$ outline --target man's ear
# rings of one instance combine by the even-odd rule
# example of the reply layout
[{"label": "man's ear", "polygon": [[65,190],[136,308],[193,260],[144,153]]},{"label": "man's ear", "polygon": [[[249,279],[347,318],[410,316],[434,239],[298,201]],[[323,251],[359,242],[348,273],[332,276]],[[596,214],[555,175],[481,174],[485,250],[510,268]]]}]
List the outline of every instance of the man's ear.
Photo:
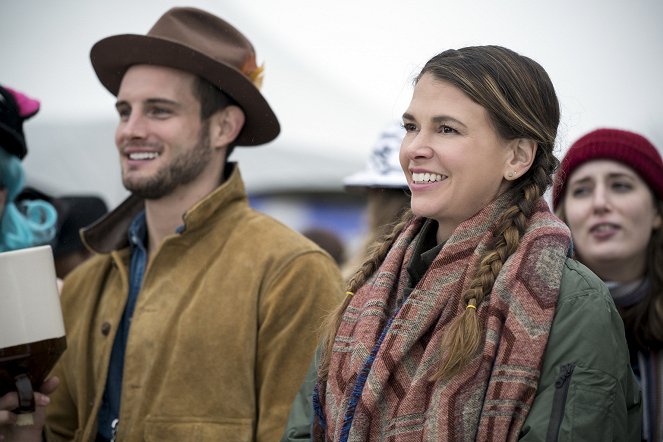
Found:
[{"label": "man's ear", "polygon": [[537,148],[537,144],[534,140],[526,138],[519,138],[510,141],[508,146],[509,154],[505,163],[503,172],[504,178],[510,181],[516,179],[526,173],[531,166],[535,158]]},{"label": "man's ear", "polygon": [[230,105],[210,116],[211,125],[210,126],[210,138],[211,146],[216,149],[224,148],[233,143],[243,128],[245,121],[245,114],[238,106]]}]

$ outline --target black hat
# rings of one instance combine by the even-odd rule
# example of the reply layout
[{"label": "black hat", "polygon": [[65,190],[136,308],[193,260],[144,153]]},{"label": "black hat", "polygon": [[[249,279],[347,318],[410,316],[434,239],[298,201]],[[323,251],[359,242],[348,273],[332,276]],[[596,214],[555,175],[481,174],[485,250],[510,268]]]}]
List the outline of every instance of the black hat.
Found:
[{"label": "black hat", "polygon": [[23,159],[27,153],[27,147],[23,130],[23,122],[34,115],[39,111],[40,105],[39,101],[28,97],[21,93],[6,87],[0,86],[0,147],[4,148],[9,153]]}]

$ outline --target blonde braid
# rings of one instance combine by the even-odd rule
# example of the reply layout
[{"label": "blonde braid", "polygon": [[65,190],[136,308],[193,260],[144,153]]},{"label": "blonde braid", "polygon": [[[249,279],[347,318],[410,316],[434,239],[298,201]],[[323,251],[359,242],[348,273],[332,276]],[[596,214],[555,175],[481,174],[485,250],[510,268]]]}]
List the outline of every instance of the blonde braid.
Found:
[{"label": "blonde braid", "polygon": [[478,268],[469,288],[463,295],[463,300],[467,307],[462,314],[454,319],[442,339],[441,348],[443,355],[442,365],[432,378],[434,380],[448,379],[460,371],[480,349],[482,333],[476,309],[491,291],[495,282],[506,260],[517,250],[520,240],[526,229],[528,220],[535,210],[536,204],[547,185],[539,182],[542,172],[545,176],[545,168],[538,167],[529,174],[533,179],[528,180],[525,178],[510,191],[513,195],[512,201],[515,203],[507,209],[503,215],[494,232],[494,239],[493,246],[488,248],[481,257]]}]

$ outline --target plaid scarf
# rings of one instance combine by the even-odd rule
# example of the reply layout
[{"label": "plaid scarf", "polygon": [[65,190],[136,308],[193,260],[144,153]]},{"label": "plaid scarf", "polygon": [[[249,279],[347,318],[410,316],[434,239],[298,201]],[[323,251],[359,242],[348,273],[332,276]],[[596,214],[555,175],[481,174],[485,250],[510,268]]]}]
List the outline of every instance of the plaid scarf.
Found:
[{"label": "plaid scarf", "polygon": [[509,204],[505,195],[471,218],[459,225],[410,295],[405,298],[404,290],[409,284],[408,268],[424,219],[418,218],[411,222],[397,239],[378,270],[356,293],[344,313],[335,340],[326,384],[317,385],[314,401],[316,411],[315,440],[362,441],[423,441],[516,440],[535,396],[543,357],[557,302],[563,266],[570,246],[570,234],[566,226],[552,214],[544,200],[540,200],[516,251],[504,264],[489,295],[477,309],[482,332],[482,342],[479,352],[461,372],[450,379],[442,381],[431,381],[441,362],[441,339],[453,319],[467,308],[461,295],[469,286],[476,271],[480,255],[493,240],[492,230]]}]

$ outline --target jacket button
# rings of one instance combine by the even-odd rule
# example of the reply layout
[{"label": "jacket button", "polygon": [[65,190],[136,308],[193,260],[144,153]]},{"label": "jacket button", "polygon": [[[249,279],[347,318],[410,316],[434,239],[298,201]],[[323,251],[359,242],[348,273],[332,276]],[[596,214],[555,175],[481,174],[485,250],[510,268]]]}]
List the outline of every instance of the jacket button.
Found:
[{"label": "jacket button", "polygon": [[111,328],[111,324],[108,322],[104,322],[101,327],[101,333],[105,336],[107,336],[110,332]]}]

